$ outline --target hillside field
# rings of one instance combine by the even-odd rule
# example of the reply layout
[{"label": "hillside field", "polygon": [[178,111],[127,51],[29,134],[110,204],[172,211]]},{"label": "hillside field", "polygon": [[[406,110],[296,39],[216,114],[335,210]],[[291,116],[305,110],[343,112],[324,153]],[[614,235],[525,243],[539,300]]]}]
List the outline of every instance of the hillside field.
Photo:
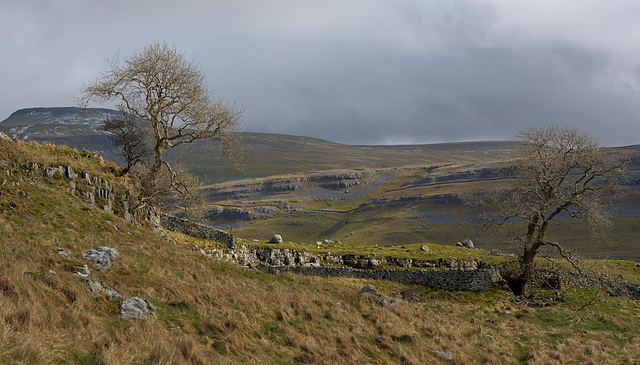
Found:
[{"label": "hillside field", "polygon": [[[269,275],[201,254],[198,248],[221,247],[219,243],[192,238],[169,232],[170,242],[144,227],[136,226],[71,194],[68,181],[54,176],[27,175],[26,166],[56,167],[65,165],[111,181],[116,185],[126,182],[110,173],[111,162],[102,162],[94,155],[63,147],[0,140],[0,171],[3,175],[0,190],[0,363],[77,364],[120,364],[131,363],[166,364],[186,363],[197,364],[283,364],[306,363],[331,364],[425,364],[511,363],[544,364],[630,364],[640,362],[640,303],[608,296],[598,291],[565,286],[562,290],[562,302],[546,307],[533,307],[498,288],[482,293],[448,292],[387,282],[338,278],[328,279],[291,275]],[[101,245],[116,248],[121,255],[106,273],[89,264],[91,275],[115,289],[125,297],[137,296],[151,302],[158,317],[135,321],[118,318],[120,302],[100,293],[92,293],[75,273],[86,262],[80,254]],[[365,284],[373,284],[380,292],[391,296],[404,293],[398,305],[388,309],[379,305],[377,297],[358,293]],[[433,253],[450,257],[475,253],[430,243]],[[623,262],[610,262],[619,274],[632,279],[636,268]],[[58,248],[64,249],[70,258],[57,254]],[[399,246],[396,255],[403,255]]]}]

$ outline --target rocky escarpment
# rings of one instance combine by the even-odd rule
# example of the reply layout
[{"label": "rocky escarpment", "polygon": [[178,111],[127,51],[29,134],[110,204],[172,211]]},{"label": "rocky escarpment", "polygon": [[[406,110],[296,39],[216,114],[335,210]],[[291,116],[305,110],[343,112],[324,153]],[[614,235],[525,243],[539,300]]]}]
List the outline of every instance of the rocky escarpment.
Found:
[{"label": "rocky escarpment", "polygon": [[209,201],[216,201],[246,199],[254,200],[259,199],[275,194],[296,192],[303,189],[323,188],[325,189],[336,190],[368,183],[378,173],[374,170],[338,170],[332,171],[315,172],[288,176],[280,176],[269,178],[242,180],[226,183],[210,185],[207,189],[207,197]]},{"label": "rocky escarpment", "polygon": [[[76,170],[70,165],[51,164],[42,165],[35,162],[23,163],[18,163],[0,159],[0,195],[14,187],[18,187],[23,184],[37,185],[45,183],[51,183],[65,187],[68,193],[82,199],[85,203],[96,206],[105,211],[116,215],[135,225],[150,225],[156,233],[163,235],[161,227],[184,234],[220,242],[231,248],[234,246],[234,239],[232,234],[201,224],[190,222],[184,219],[167,214],[161,213],[151,207],[138,208],[137,201],[132,193],[132,189],[124,178],[120,178],[95,175],[86,170]],[[88,153],[80,153],[87,159],[93,160],[101,165],[106,164],[100,155]],[[15,202],[0,207],[1,213],[8,214],[15,208]],[[24,198],[29,199],[28,195],[24,192]]]},{"label": "rocky escarpment", "polygon": [[[133,200],[130,187],[127,183],[116,182],[107,178],[95,175],[85,170],[77,171],[70,165],[62,165],[56,164],[42,165],[35,162],[19,163],[4,160],[0,160],[0,171],[4,171],[4,176],[0,182],[0,194],[6,189],[23,184],[37,185],[43,183],[43,178],[50,182],[66,186],[69,194],[77,196],[89,204],[94,205],[106,211],[125,219],[133,224],[140,224],[144,222],[150,222],[158,232],[159,230],[159,219],[154,209],[150,208],[140,209],[135,209],[137,205]],[[104,162],[99,154],[85,154],[83,158],[92,159],[103,165]],[[3,207],[3,212],[8,213],[13,207]]]},{"label": "rocky escarpment", "polygon": [[[470,169],[462,172],[443,166],[425,166],[421,167],[408,167],[390,169],[326,171],[299,175],[281,176],[265,179],[256,179],[242,180],[212,185],[207,188],[207,196],[209,201],[237,200],[241,199],[256,200],[276,194],[299,195],[302,190],[318,189],[339,190],[378,183],[396,178],[405,175],[412,175],[422,171],[427,174],[404,184],[397,190],[405,190],[410,187],[430,185],[452,182],[470,182],[498,178],[502,176],[501,170],[497,168],[488,168]],[[421,199],[430,198],[439,199],[452,197],[443,195],[427,196],[406,197],[406,199]]]},{"label": "rocky escarpment", "polygon": [[[301,175],[279,176],[272,178],[243,180],[211,185],[207,189],[207,200],[213,203],[206,215],[209,220],[244,221],[267,218],[284,213],[305,210],[304,204],[290,203],[290,199],[302,198],[322,199],[348,201],[363,198],[375,191],[383,183],[406,175],[423,174],[438,169],[438,166],[416,166],[389,169],[347,170],[315,172]],[[429,195],[408,195],[396,198],[373,198],[364,202],[360,208],[364,209],[378,205],[391,205],[429,199],[438,204],[461,203],[460,194],[452,193]]]},{"label": "rocky escarpment", "polygon": [[466,182],[495,179],[504,177],[507,171],[497,168],[479,168],[477,169],[472,169],[465,171],[445,170],[437,171],[414,182],[414,185],[425,185],[437,183],[456,182]]},{"label": "rocky escarpment", "polygon": [[[294,205],[286,202],[291,199],[306,198],[351,201],[372,196],[358,207],[363,210],[372,207],[392,206],[417,201],[428,201],[438,204],[463,204],[459,193],[443,193],[419,194],[409,190],[416,187],[436,185],[455,182],[470,182],[498,178],[500,173],[498,168],[483,168],[460,171],[448,165],[440,166],[415,166],[386,169],[344,170],[327,171],[293,175],[285,175],[269,178],[241,180],[207,186],[207,200],[215,204],[207,212],[207,218],[213,220],[244,221],[267,218],[280,213],[304,210],[304,205]],[[398,188],[385,191],[385,193],[400,192],[398,197],[389,197],[373,195],[383,183],[403,177],[411,177],[410,181],[404,183]]]}]

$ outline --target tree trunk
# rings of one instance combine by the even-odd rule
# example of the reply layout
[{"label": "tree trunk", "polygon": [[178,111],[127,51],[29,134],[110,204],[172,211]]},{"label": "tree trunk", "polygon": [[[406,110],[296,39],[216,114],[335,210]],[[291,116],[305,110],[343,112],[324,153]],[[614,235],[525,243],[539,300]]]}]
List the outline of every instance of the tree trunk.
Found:
[{"label": "tree trunk", "polygon": [[154,150],[154,154],[153,163],[150,170],[150,177],[155,180],[155,179],[158,175],[162,167],[163,162],[162,157],[163,154],[165,150],[163,147],[161,142],[157,142],[155,147]]},{"label": "tree trunk", "polygon": [[520,259],[520,266],[521,272],[519,276],[510,286],[512,290],[516,296],[525,296],[529,295],[529,287],[533,277],[534,271],[534,262],[537,251],[541,244],[540,242],[535,242],[529,249],[525,249],[525,251]]},{"label": "tree trunk", "polygon": [[529,293],[529,285],[533,276],[533,271],[534,269],[533,264],[533,260],[529,261],[527,254],[521,258],[520,267],[521,265],[521,274],[510,286],[512,290],[516,296],[527,296]]}]

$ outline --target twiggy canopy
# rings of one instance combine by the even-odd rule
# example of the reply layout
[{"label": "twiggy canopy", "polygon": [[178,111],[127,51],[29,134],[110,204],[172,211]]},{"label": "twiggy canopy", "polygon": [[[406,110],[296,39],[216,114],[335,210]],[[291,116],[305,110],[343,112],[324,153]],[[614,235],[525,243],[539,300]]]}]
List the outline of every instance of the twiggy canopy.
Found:
[{"label": "twiggy canopy", "polygon": [[585,219],[593,233],[602,231],[610,225],[607,215],[607,199],[611,198],[618,188],[617,182],[624,172],[624,160],[601,147],[597,140],[574,128],[550,125],[540,127],[534,126],[523,130],[517,135],[522,144],[522,155],[517,161],[513,171],[514,183],[511,187],[490,192],[483,195],[474,203],[480,206],[485,220],[493,224],[500,225],[512,221],[526,224],[526,231],[520,265],[521,275],[515,288],[516,294],[526,294],[526,287],[532,275],[535,255],[542,246],[551,246],[557,248],[562,256],[567,256],[561,245],[546,236],[550,221],[562,214],[575,219]]},{"label": "twiggy canopy", "polygon": [[[114,134],[113,141],[121,147],[128,165],[123,172],[140,163],[142,206],[148,203],[157,206],[163,197],[172,192],[179,192],[185,202],[193,201],[192,197],[197,195],[200,185],[195,177],[189,176],[183,169],[173,168],[162,156],[168,149],[198,141],[207,142],[218,141],[225,155],[233,162],[238,162],[237,157],[241,148],[236,132],[239,128],[244,108],[213,97],[204,83],[204,75],[196,63],[187,59],[176,47],[165,42],[153,41],[149,45],[125,58],[118,56],[108,60],[108,68],[93,82],[83,85],[79,104],[86,107],[90,101],[100,103],[115,101],[124,118],[119,121],[105,121],[104,130]],[[146,126],[138,129],[138,123]],[[146,142],[148,133],[150,142]]]},{"label": "twiggy canopy", "polygon": [[500,223],[513,218],[518,218],[534,225],[538,231],[545,228],[544,224],[563,212],[574,218],[586,218],[589,223],[602,223],[605,214],[605,200],[617,185],[613,184],[623,173],[623,160],[609,152],[598,144],[597,140],[574,128],[550,125],[542,127],[532,127],[522,130],[517,136],[522,143],[522,156],[517,162],[515,169],[517,180],[516,185],[494,203],[501,213]]},{"label": "twiggy canopy", "polygon": [[102,73],[98,79],[82,86],[80,104],[86,106],[91,101],[102,103],[109,101],[117,101],[120,110],[149,123],[155,140],[153,165],[159,165],[163,152],[172,147],[193,142],[197,140],[212,140],[221,142],[226,153],[233,153],[235,148],[233,132],[239,129],[244,108],[236,106],[221,99],[212,97],[205,85],[203,73],[196,63],[187,59],[176,47],[165,42],[153,41],[149,45],[125,58],[118,56],[108,60],[108,69]]}]

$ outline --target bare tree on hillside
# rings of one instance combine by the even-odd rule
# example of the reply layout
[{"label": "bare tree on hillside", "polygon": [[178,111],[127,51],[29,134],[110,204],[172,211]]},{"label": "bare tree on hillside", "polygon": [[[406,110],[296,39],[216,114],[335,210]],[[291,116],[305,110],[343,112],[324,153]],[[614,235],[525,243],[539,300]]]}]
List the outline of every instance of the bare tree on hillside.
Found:
[{"label": "bare tree on hillside", "polygon": [[528,289],[534,273],[534,260],[540,249],[545,246],[553,247],[565,258],[570,259],[568,251],[547,235],[550,222],[562,214],[574,219],[584,219],[593,235],[601,234],[612,225],[607,215],[606,202],[619,188],[617,181],[624,173],[624,160],[601,147],[595,139],[573,128],[549,125],[541,127],[530,127],[523,130],[518,134],[518,138],[522,143],[522,156],[518,159],[513,171],[514,183],[509,187],[479,195],[476,201],[472,203],[481,208],[483,219],[491,224],[502,225],[510,222],[526,224],[526,232],[522,238],[523,250],[519,260],[519,274],[512,284],[515,295],[528,295]]},{"label": "bare tree on hillside", "polygon": [[107,119],[99,129],[110,133],[108,138],[116,148],[120,149],[120,154],[124,159],[127,165],[119,173],[121,176],[127,174],[133,166],[144,161],[150,155],[150,151],[146,142],[147,135],[138,121],[125,113],[123,119]]},{"label": "bare tree on hillside", "polygon": [[[180,182],[179,173],[164,158],[164,154],[168,149],[191,144],[197,141],[219,142],[223,152],[233,163],[242,147],[235,133],[240,125],[244,108],[211,96],[204,82],[203,72],[194,61],[190,61],[176,47],[165,42],[152,41],[149,45],[125,58],[118,56],[108,60],[108,68],[93,82],[83,85],[79,104],[86,107],[91,100],[100,103],[115,101],[125,117],[122,125],[104,126],[113,132],[131,127],[130,118],[145,123],[150,132],[152,142],[148,148],[149,157],[144,170],[143,182],[150,183],[158,181],[163,173],[168,173],[171,190],[182,193],[185,185]],[[152,203],[168,191],[163,191],[163,184],[152,184],[147,187],[143,201]],[[138,138],[127,140],[132,149],[131,162],[135,164],[141,161],[138,157]]]}]

